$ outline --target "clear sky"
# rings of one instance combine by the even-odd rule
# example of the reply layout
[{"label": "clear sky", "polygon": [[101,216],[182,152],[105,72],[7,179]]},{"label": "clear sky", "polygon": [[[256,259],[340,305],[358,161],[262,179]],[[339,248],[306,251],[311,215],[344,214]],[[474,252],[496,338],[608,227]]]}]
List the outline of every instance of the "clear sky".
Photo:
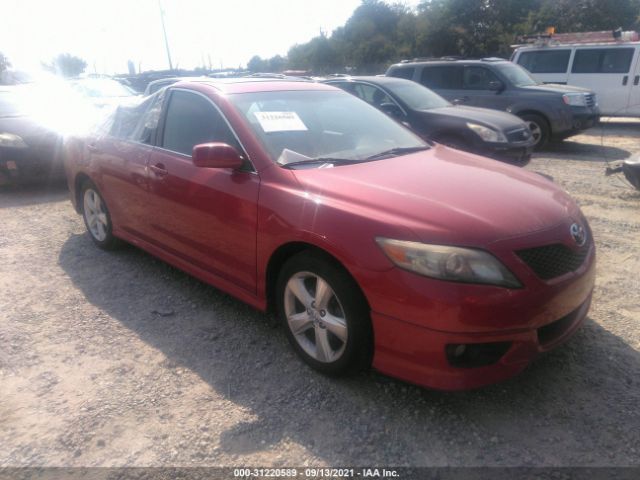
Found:
[{"label": "clear sky", "polygon": [[[0,19],[0,52],[7,55],[15,68],[30,70],[49,60],[59,53],[70,53],[84,59],[88,63],[87,73],[125,73],[129,59],[144,70],[168,68],[161,27],[158,0],[2,0],[2,15]],[[308,41],[322,30],[327,33],[344,24],[361,0],[161,0],[174,67],[191,68],[211,63],[214,68],[244,66],[254,54],[267,58],[277,54],[285,55],[291,45]],[[405,0],[405,4],[415,6],[419,0]]]}]

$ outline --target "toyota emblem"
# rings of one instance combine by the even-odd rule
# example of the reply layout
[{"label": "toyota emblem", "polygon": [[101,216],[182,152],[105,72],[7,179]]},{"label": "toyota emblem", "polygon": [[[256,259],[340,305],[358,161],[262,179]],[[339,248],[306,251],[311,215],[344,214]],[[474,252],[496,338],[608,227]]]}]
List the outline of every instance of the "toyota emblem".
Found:
[{"label": "toyota emblem", "polygon": [[573,223],[570,228],[570,234],[579,248],[585,245],[587,237],[585,229],[577,223]]}]

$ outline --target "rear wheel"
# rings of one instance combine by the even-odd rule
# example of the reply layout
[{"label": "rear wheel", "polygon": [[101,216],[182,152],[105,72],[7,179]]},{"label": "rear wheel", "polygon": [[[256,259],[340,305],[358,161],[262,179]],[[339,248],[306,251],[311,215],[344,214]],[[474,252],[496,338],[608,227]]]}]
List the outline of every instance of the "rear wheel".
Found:
[{"label": "rear wheel", "polygon": [[534,142],[534,149],[539,149],[545,146],[548,142],[550,138],[550,128],[548,122],[542,116],[534,114],[525,114],[520,116],[530,129]]},{"label": "rear wheel", "polygon": [[329,258],[316,252],[304,251],[287,260],[280,273],[277,286],[277,295],[278,311],[290,342],[301,358],[315,369],[328,374],[342,374],[368,367],[371,361],[372,343],[371,325],[368,306],[358,286],[345,271]]},{"label": "rear wheel", "polygon": [[98,247],[107,250],[115,248],[120,244],[120,240],[113,236],[111,218],[106,203],[98,191],[97,187],[90,181],[86,180],[82,185],[81,193],[83,218],[90,237]]}]

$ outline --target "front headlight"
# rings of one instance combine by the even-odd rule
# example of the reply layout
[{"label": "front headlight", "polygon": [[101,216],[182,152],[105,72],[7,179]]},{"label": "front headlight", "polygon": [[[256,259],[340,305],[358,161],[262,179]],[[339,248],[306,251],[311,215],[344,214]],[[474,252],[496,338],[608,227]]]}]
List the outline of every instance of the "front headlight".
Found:
[{"label": "front headlight", "polygon": [[582,107],[586,106],[586,95],[582,93],[569,93],[567,94],[563,94],[562,98],[565,104],[572,106],[582,106]]},{"label": "front headlight", "polygon": [[8,133],[0,133],[0,147],[24,148],[27,148],[27,146],[23,139],[19,136],[14,134]]},{"label": "front headlight", "polygon": [[515,277],[501,262],[488,252],[475,249],[427,244],[416,242],[396,240],[378,237],[376,241],[390,260],[398,267],[429,277],[456,282],[473,283],[496,285],[511,288],[521,288],[521,284]]},{"label": "front headlight", "polygon": [[468,122],[467,121],[466,125],[486,142],[494,142],[503,143],[508,141],[502,132],[501,132],[479,124]]}]

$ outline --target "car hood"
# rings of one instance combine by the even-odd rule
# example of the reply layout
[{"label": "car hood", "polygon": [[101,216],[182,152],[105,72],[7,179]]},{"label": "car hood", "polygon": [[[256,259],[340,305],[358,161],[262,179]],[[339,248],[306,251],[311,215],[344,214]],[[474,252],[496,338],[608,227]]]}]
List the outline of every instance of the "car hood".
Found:
[{"label": "car hood", "polygon": [[20,136],[29,147],[36,147],[55,146],[60,140],[60,136],[51,129],[43,125],[29,116],[13,116],[11,117],[0,117],[0,133],[11,133]]},{"label": "car hood", "polygon": [[470,121],[504,131],[509,131],[520,128],[525,128],[526,124],[519,118],[509,113],[496,110],[475,107],[463,106],[448,106],[422,111],[425,113],[450,117],[458,118],[462,121]]},{"label": "car hood", "polygon": [[537,174],[495,161],[439,145],[428,151],[374,162],[329,168],[293,170],[306,198],[315,203],[318,208],[325,204],[329,207],[346,209],[358,216],[393,225],[401,225],[412,231],[417,240],[429,243],[440,243],[482,247],[498,241],[552,228],[581,214],[572,199],[554,183]]},{"label": "car hood", "polygon": [[554,93],[558,94],[571,93],[594,93],[593,91],[586,88],[578,87],[569,85],[555,84],[540,84],[536,85],[519,87],[529,91]]}]

